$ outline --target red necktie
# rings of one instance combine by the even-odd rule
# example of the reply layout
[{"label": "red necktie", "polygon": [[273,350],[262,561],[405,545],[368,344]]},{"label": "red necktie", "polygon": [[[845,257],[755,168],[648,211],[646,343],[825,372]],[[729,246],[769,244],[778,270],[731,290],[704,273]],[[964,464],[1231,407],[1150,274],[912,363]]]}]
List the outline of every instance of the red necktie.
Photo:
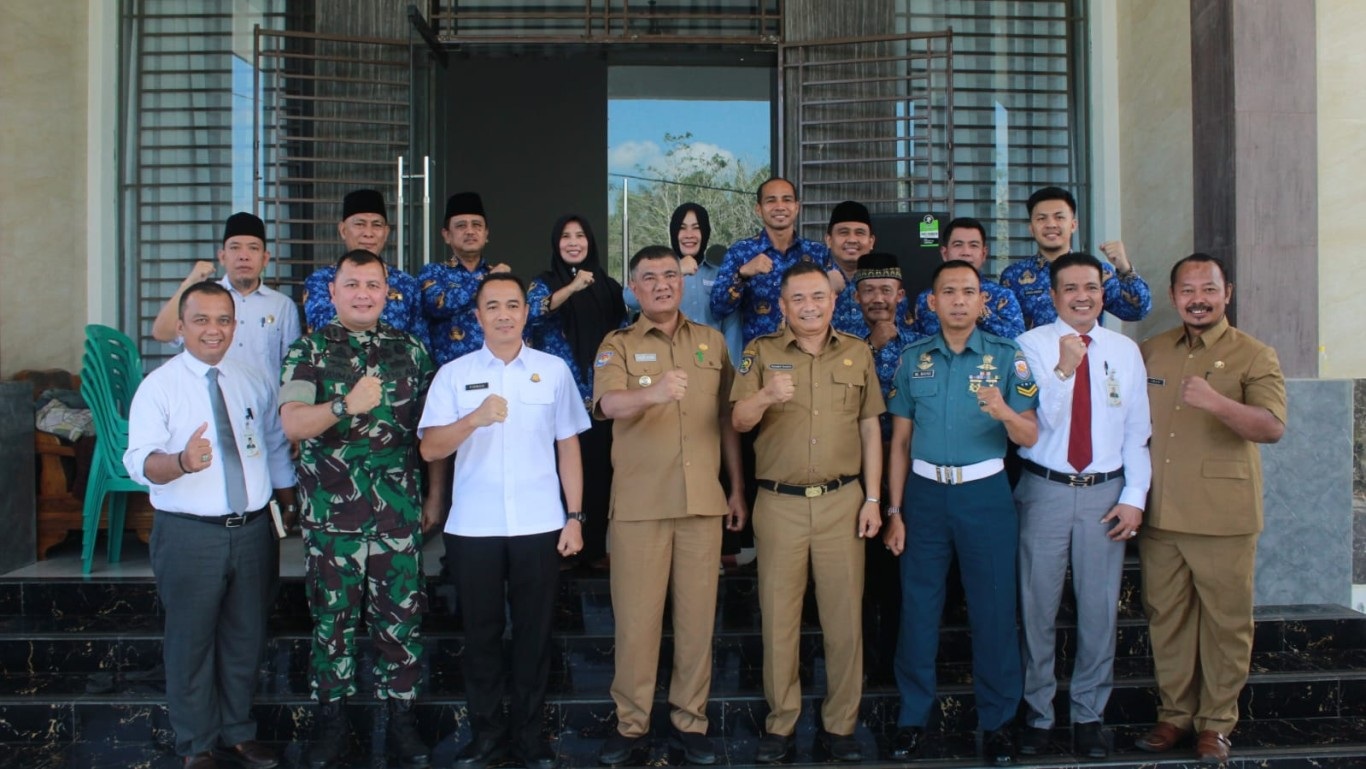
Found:
[{"label": "red necktie", "polygon": [[[1071,419],[1068,446],[1068,462],[1079,474],[1092,462],[1090,379],[1089,374],[1089,355],[1084,355],[1075,371],[1074,389],[1071,407]],[[1090,336],[1083,334],[1080,338],[1089,348]]]}]

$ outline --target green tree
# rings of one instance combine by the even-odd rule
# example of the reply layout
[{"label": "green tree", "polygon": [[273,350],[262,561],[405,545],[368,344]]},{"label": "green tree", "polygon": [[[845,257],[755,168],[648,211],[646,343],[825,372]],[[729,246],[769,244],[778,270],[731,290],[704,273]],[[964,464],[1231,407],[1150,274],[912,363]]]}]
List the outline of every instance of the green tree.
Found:
[{"label": "green tree", "polygon": [[[670,245],[669,221],[673,211],[682,203],[693,202],[707,209],[712,229],[709,244],[728,246],[737,239],[754,235],[760,223],[754,214],[755,192],[760,184],[771,175],[769,163],[752,169],[743,162],[721,153],[706,154],[697,150],[691,133],[665,134],[663,138],[667,150],[660,162],[637,167],[633,178],[614,177],[609,185],[613,200],[613,209],[609,218],[605,259],[611,273],[620,277],[625,263],[634,252],[648,245]],[[627,189],[626,206],[622,206],[623,188]],[[623,218],[628,222],[623,234]]]}]

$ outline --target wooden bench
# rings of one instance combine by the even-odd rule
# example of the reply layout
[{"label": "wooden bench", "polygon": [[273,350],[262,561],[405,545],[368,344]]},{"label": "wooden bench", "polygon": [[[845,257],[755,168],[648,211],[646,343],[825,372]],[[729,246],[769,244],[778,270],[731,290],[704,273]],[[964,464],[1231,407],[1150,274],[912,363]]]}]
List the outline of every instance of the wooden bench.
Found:
[{"label": "wooden bench", "polygon": [[[84,436],[74,443],[45,432],[35,431],[35,445],[37,501],[37,560],[44,560],[52,547],[65,541],[73,530],[78,533],[83,530],[83,503],[86,480],[93,450],[93,436]],[[47,389],[65,389],[80,392],[80,378],[60,369],[41,371],[26,370],[16,373],[15,380],[32,382],[35,398]],[[134,531],[140,542],[148,542],[152,525],[153,511],[146,494],[132,494],[129,499],[124,529]],[[107,517],[101,518],[100,530],[107,530]]]}]

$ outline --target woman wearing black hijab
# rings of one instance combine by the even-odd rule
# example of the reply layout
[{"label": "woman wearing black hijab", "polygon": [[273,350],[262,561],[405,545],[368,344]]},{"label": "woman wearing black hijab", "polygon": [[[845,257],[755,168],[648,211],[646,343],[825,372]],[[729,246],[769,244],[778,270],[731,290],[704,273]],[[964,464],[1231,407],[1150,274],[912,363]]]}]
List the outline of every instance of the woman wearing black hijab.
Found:
[{"label": "woman wearing black hijab", "polygon": [[[528,293],[532,346],[555,355],[566,361],[574,377],[586,409],[591,409],[594,361],[605,334],[623,326],[627,316],[620,283],[609,276],[599,261],[596,243],[586,218],[573,213],[558,220],[552,230],[550,268],[533,280]],[[612,422],[594,420],[592,428],[579,436],[583,461],[584,483],[584,544],[581,559],[590,564],[605,563],[605,539],[612,473],[610,457]]]}]

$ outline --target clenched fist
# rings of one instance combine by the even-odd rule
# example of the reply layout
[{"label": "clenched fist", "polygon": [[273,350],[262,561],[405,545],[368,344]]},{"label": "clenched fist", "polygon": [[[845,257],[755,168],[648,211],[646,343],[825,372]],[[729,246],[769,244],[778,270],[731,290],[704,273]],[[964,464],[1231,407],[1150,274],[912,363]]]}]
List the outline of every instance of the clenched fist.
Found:
[{"label": "clenched fist", "polygon": [[588,270],[580,270],[575,275],[569,287],[576,293],[585,289],[594,284],[594,276],[592,271]]},{"label": "clenched fist", "polygon": [[504,422],[507,416],[508,402],[504,397],[496,394],[490,394],[473,413],[472,417],[477,428]]},{"label": "clenched fist", "polygon": [[655,402],[661,404],[673,401],[680,401],[685,397],[687,388],[687,373],[681,369],[674,369],[665,372],[650,388],[654,393]]},{"label": "clenched fist", "polygon": [[207,261],[197,261],[194,266],[190,275],[190,283],[196,283],[206,281],[212,279],[216,272],[216,266],[213,262]]},{"label": "clenched fist", "polygon": [[1076,371],[1087,352],[1087,345],[1078,334],[1068,334],[1059,338],[1059,361],[1058,368],[1068,375]]},{"label": "clenched fist", "polygon": [[747,278],[752,277],[755,275],[768,273],[773,270],[773,263],[770,257],[761,253],[750,260],[740,267],[739,274]]},{"label": "clenched fist", "polygon": [[1009,408],[1005,403],[1000,390],[994,387],[983,387],[978,390],[977,395],[980,408],[989,416],[998,421],[1003,421],[1006,415],[1005,411]]},{"label": "clenched fist", "polygon": [[763,389],[775,403],[785,403],[791,400],[795,393],[795,385],[791,374],[779,372],[771,376]]},{"label": "clenched fist", "polygon": [[348,414],[355,415],[367,413],[380,404],[382,395],[382,383],[377,377],[367,375],[359,380],[350,390],[344,398]]}]

